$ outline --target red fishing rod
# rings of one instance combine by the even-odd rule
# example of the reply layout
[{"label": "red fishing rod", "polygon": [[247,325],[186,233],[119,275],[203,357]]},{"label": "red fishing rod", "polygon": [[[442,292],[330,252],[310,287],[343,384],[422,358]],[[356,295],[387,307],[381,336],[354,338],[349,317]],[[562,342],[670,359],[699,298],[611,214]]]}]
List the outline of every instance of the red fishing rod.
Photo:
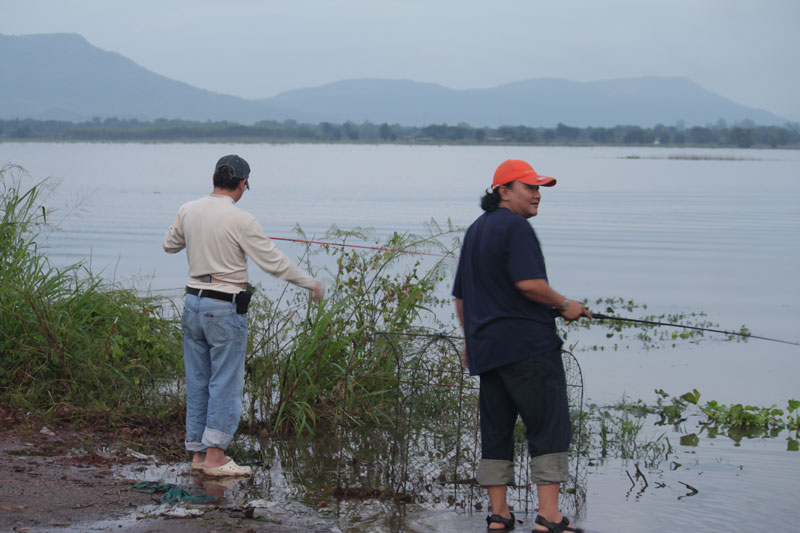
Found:
[{"label": "red fishing rod", "polygon": [[431,252],[427,252],[379,247],[363,245],[358,245],[342,243],[307,240],[288,238],[268,237],[273,240],[277,240],[311,244],[335,246],[374,250],[377,251],[384,251],[396,253],[401,253],[421,255],[426,255],[440,257],[446,257],[453,256],[453,253],[443,254]]},{"label": "red fishing rod", "polygon": [[800,346],[800,342],[795,342],[755,335],[749,333],[721,330],[717,329],[662,322],[613,316],[591,312],[593,319],[604,320],[612,320],[637,323],[660,326],[677,327],[687,329],[712,332],[735,336],[740,336],[746,338],[752,338],[793,345]]}]

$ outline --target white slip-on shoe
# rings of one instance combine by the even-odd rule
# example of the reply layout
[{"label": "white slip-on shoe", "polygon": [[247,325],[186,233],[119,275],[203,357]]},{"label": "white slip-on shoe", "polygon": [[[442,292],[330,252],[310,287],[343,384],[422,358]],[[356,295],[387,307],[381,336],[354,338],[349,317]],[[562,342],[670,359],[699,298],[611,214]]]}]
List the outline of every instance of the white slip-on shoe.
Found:
[{"label": "white slip-on shoe", "polygon": [[194,470],[203,470],[204,468],[204,463],[202,462],[192,462],[191,465],[191,469]]},{"label": "white slip-on shoe", "polygon": [[251,467],[247,466],[241,466],[237,464],[232,459],[227,463],[219,467],[209,468],[207,467],[203,469],[205,475],[222,477],[241,476],[249,476],[253,473]]}]

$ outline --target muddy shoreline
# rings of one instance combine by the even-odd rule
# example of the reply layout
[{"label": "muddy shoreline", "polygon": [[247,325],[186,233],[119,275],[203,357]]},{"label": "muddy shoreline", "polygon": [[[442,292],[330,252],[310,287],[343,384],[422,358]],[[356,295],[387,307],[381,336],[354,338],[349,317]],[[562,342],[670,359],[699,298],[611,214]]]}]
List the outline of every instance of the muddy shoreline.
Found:
[{"label": "muddy shoreline", "polygon": [[[181,518],[154,516],[171,506],[160,506],[161,494],[150,494],[130,490],[138,480],[135,475],[136,470],[144,471],[156,461],[174,471],[188,470],[188,463],[171,460],[163,461],[137,453],[113,434],[101,434],[65,427],[40,426],[31,422],[14,427],[0,426],[0,531],[56,532],[83,531],[153,532],[157,531],[198,532],[226,531],[263,532],[332,531],[303,524],[287,524],[263,514],[260,519],[252,518],[252,513],[225,498],[225,488],[214,483],[188,489],[202,492],[216,498],[203,505],[178,505],[179,510],[189,507],[198,516]],[[122,469],[128,476],[119,475]]]}]

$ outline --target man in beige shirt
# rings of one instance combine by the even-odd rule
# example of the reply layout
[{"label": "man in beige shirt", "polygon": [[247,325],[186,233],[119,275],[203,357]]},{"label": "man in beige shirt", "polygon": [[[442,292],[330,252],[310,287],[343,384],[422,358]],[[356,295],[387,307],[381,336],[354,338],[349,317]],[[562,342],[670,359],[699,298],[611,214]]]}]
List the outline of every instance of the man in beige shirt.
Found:
[{"label": "man in beige shirt", "polygon": [[187,391],[186,448],[193,453],[192,468],[217,476],[250,475],[250,467],[238,465],[223,453],[232,440],[241,416],[244,379],[244,362],[247,343],[247,307],[250,297],[247,287],[247,257],[251,258],[265,272],[311,291],[313,302],[323,298],[323,286],[293,264],[264,233],[256,218],[235,205],[249,187],[250,166],[238,155],[227,155],[217,161],[213,178],[214,190],[209,196],[181,205],[175,220],[163,239],[163,249],[171,254],[186,249],[189,271],[182,322],[184,337],[184,358]]}]

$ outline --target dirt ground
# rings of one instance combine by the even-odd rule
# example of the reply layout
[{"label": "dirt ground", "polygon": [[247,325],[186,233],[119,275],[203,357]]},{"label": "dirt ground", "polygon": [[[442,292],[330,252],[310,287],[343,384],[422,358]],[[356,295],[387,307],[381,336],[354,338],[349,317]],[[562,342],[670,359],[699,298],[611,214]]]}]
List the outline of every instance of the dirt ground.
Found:
[{"label": "dirt ground", "polygon": [[[0,531],[57,532],[97,531],[142,532],[170,531],[175,532],[273,532],[332,531],[308,526],[277,523],[267,516],[256,519],[246,509],[236,508],[225,501],[223,489],[220,495],[206,489],[206,494],[221,497],[197,508],[198,516],[185,519],[151,515],[160,503],[161,494],[148,494],[130,490],[137,479],[124,479],[114,472],[127,465],[126,472],[136,472],[136,462],[148,460],[134,457],[115,435],[100,435],[94,432],[66,427],[41,426],[17,413],[0,409]],[[188,463],[175,463],[175,468],[188,468]]]}]

